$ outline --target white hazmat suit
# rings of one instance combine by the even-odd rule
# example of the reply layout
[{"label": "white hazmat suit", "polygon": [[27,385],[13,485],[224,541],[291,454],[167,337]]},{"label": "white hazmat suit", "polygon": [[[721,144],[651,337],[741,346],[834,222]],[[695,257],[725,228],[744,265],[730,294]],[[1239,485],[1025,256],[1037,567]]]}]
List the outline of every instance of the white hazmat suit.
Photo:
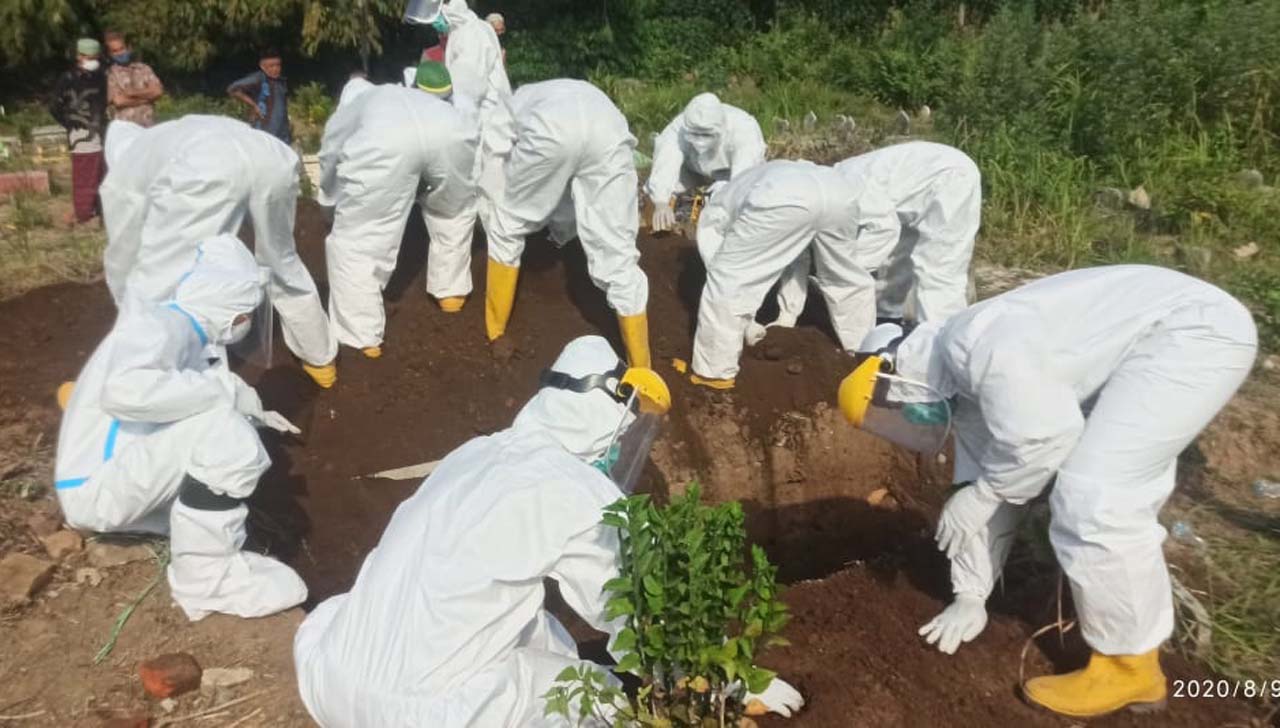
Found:
[{"label": "white hazmat suit", "polygon": [[67,522],[75,528],[103,532],[139,531],[170,534],[172,559],[167,573],[173,597],[190,619],[197,620],[214,611],[249,617],[267,615],[300,603],[307,595],[306,586],[288,566],[261,555],[243,552],[247,507],[240,502],[250,495],[270,462],[252,423],[293,430],[277,413],[264,411],[255,391],[227,369],[223,345],[245,334],[247,323],[232,324],[239,316],[252,312],[261,299],[258,268],[251,253],[235,237],[223,235],[197,246],[198,259],[182,279],[168,303],[153,303],[134,299],[127,301],[114,326],[82,369],[64,414],[58,440],[55,489]]},{"label": "white hazmat suit", "polygon": [[473,116],[424,91],[384,84],[365,90],[338,109],[326,125],[320,154],[322,190],[336,205],[334,223],[326,242],[331,318],[338,342],[361,349],[380,347],[386,329],[382,293],[394,270],[407,219],[415,199],[419,202],[430,240],[426,282],[426,292],[441,301],[460,298],[471,292],[470,253],[475,215],[475,189],[473,167],[477,137]]},{"label": "white hazmat suit", "polygon": [[515,141],[505,168],[505,199],[495,212],[489,243],[490,265],[486,323],[490,340],[503,335],[513,305],[518,270],[526,236],[549,225],[552,239],[563,245],[576,236],[581,240],[590,277],[619,315],[623,336],[633,366],[649,366],[647,319],[648,280],[640,267],[636,238],[639,226],[638,187],[634,159],[635,142],[625,118],[604,93],[585,81],[561,79],[522,86],[514,95]]},{"label": "white hazmat suit", "polygon": [[[910,313],[916,322],[942,319],[965,308],[970,263],[981,216],[981,178],[978,168],[966,154],[950,146],[929,142],[907,142],[856,156],[834,165],[856,189],[856,220],[859,227],[859,245],[865,264],[877,273],[877,311],[880,318],[902,319]],[[810,261],[801,258],[785,275],[779,294],[779,325],[793,326],[805,306]]]},{"label": "white hazmat suit", "polygon": [[644,190],[654,204],[654,230],[666,229],[669,225],[658,223],[660,214],[671,216],[671,196],[714,182],[724,182],[746,170],[764,162],[767,148],[760,126],[754,117],[742,110],[721,102],[713,93],[703,93],[694,97],[677,117],[671,121],[655,141],[652,167]]},{"label": "white hazmat suit", "polygon": [[955,546],[968,549],[1003,504],[1019,505],[1038,495],[1054,477],[1050,539],[1071,586],[1085,641],[1101,655],[1138,655],[1152,651],[1171,635],[1174,617],[1169,580],[1161,548],[1165,533],[1156,516],[1174,487],[1177,457],[1233,395],[1250,370],[1257,347],[1255,326],[1246,308],[1218,288],[1180,273],[1155,267],[1127,265],[1068,272],[1043,279],[974,306],[944,322],[924,324],[903,340],[896,355],[898,375],[927,383],[946,397],[956,397],[956,481],[975,480],[946,502],[939,532],[955,534]]},{"label": "white hazmat suit", "polygon": [[[447,456],[413,496],[397,509],[375,550],[366,559],[351,591],[322,602],[298,629],[294,649],[301,695],[314,720],[327,728],[378,726],[562,726],[563,720],[545,717],[543,696],[563,668],[581,664],[574,641],[557,619],[544,609],[544,576],[556,579],[566,603],[595,629],[612,631],[604,616],[607,597],[602,585],[618,573],[616,530],[601,525],[602,509],[623,495],[610,479],[588,463],[603,455],[626,408],[599,390],[581,394],[545,387],[524,407],[509,430],[471,440]],[[584,337],[569,344],[552,368],[575,378],[612,370],[619,358],[601,337]]]},{"label": "white hazmat suit", "polygon": [[194,261],[197,242],[222,234],[237,234],[247,215],[253,223],[256,259],[272,272],[266,291],[280,318],[286,345],[305,363],[317,368],[334,362],[337,348],[314,281],[297,253],[294,236],[299,160],[288,144],[238,121],[220,117],[193,115],[145,129],[131,122],[115,121],[108,128],[104,153],[110,171],[100,187],[108,244],[104,254],[104,276],[118,307],[122,307],[127,295],[154,302],[167,300]]},{"label": "white hazmat suit", "polygon": [[502,170],[503,163],[511,148],[512,120],[510,106],[512,91],[505,67],[501,46],[494,28],[469,9],[465,0],[451,0],[441,5],[441,13],[449,23],[445,51],[445,64],[452,78],[455,91],[474,101],[478,115],[480,134],[474,173],[478,183],[478,216],[487,233],[492,230],[492,213],[495,201],[501,198]]},{"label": "white hazmat suit", "polygon": [[809,162],[774,160],[755,167],[737,176],[713,196],[698,221],[698,250],[708,275],[699,306],[692,365],[693,374],[709,386],[730,386],[738,371],[744,333],[770,289],[791,263],[810,251],[817,265],[817,283],[827,303],[833,325],[845,349],[853,352],[874,324],[875,283],[862,258],[857,239],[856,195],[845,177],[831,168]]}]

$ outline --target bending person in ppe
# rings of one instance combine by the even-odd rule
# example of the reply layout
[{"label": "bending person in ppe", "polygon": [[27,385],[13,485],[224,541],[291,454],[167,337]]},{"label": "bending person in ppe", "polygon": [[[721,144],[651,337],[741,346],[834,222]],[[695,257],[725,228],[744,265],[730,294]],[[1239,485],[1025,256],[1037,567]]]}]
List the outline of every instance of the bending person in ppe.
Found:
[{"label": "bending person in ppe", "polygon": [[939,448],[952,400],[957,414],[957,479],[973,479],[946,501],[937,531],[938,546],[952,557],[972,547],[1004,507],[1024,504],[1056,480],[1051,496],[1050,541],[1071,586],[1083,637],[1093,650],[1088,666],[1069,674],[1031,679],[1022,687],[1028,701],[1064,715],[1089,718],[1129,706],[1140,708],[1164,703],[1167,688],[1158,657],[1159,646],[1172,635],[1174,616],[1169,579],[1161,547],[1165,534],[1156,517],[1174,487],[1177,457],[1228,401],[1250,371],[1256,352],[1256,331],[1248,310],[1228,294],[1198,279],[1157,267],[1127,265],[1074,271],[1049,277],[971,307],[945,321],[925,323],[894,344],[898,332],[879,329],[869,357],[840,385],[841,409],[853,423],[909,447]]},{"label": "bending person in ppe", "polygon": [[565,667],[585,665],[570,634],[544,607],[544,577],[556,580],[566,603],[592,627],[615,635],[623,621],[607,622],[605,583],[619,574],[617,531],[601,523],[603,508],[623,496],[634,464],[645,461],[654,428],[671,403],[666,386],[652,370],[628,368],[603,338],[589,335],[570,342],[543,377],[543,386],[518,414],[510,429],[470,440],[444,458],[418,491],[398,508],[378,544],[365,561],[351,591],[322,602],[300,626],[293,645],[301,696],[312,717],[325,728],[401,725],[440,726],[566,726],[559,716],[545,716],[544,695]]},{"label": "bending person in ppe", "polygon": [[364,91],[337,110],[327,123],[320,154],[322,194],[335,205],[334,223],[326,242],[331,318],[337,341],[363,351],[370,359],[379,357],[386,328],[382,294],[393,272],[410,211],[416,199],[430,238],[425,289],[446,313],[460,311],[472,287],[469,259],[475,219],[475,185],[472,169],[475,155],[476,133],[473,114],[450,103],[452,92],[449,75],[441,64],[427,61],[419,66],[416,89],[384,84]]},{"label": "bending person in ppe", "polygon": [[733,388],[746,331],[769,291],[792,262],[811,252],[817,263],[817,283],[828,304],[832,322],[844,348],[852,352],[874,324],[875,285],[870,273],[859,264],[853,194],[845,178],[833,169],[808,162],[776,160],[759,165],[734,178],[713,196],[699,219],[697,246],[706,268],[706,282],[701,296],[692,359],[692,382],[716,389]]},{"label": "bending person in ppe", "polygon": [[262,299],[258,268],[252,254],[232,235],[210,239],[198,246],[199,256],[166,303],[130,300],[84,367],[67,404],[58,438],[55,490],[67,522],[75,528],[101,532],[146,532],[169,535],[172,557],[166,573],[174,599],[193,622],[214,611],[254,618],[295,606],[306,598],[307,588],[291,568],[269,557],[242,551],[248,510],[244,504],[270,462],[254,427],[297,433],[297,429],[278,413],[264,410],[256,392],[227,368],[224,347],[248,334],[252,314]]},{"label": "bending person in ppe", "polygon": [[721,102],[713,93],[703,93],[694,97],[677,117],[671,121],[655,141],[652,167],[644,190],[655,205],[650,228],[654,231],[672,230],[675,225],[675,199],[678,194],[717,182],[726,182],[747,169],[764,162],[767,149],[760,126],[754,117],[742,110]]},{"label": "bending person in ppe", "polygon": [[562,246],[577,236],[581,240],[589,275],[618,315],[622,339],[632,366],[650,367],[647,307],[648,281],[640,266],[636,238],[639,226],[637,180],[634,159],[635,140],[630,133],[626,119],[603,92],[585,81],[561,79],[522,86],[514,97],[515,143],[505,168],[505,199],[496,211],[489,241],[489,260],[486,299],[486,329],[490,342],[504,335],[514,303],[520,261],[527,235],[549,226],[552,240]]},{"label": "bending person in ppe", "polygon": [[497,34],[492,25],[475,14],[464,0],[450,0],[446,2],[410,3],[410,12],[406,14],[407,21],[432,25],[444,42],[446,38],[444,62],[457,90],[476,104],[480,134],[474,171],[478,184],[478,215],[487,234],[492,234],[492,218],[495,201],[501,198],[502,170],[503,163],[511,148],[512,121],[510,107],[512,91],[503,60],[503,52]]},{"label": "bending person in ppe", "polygon": [[[981,215],[981,175],[971,158],[955,148],[931,142],[907,142],[856,156],[834,165],[856,189],[857,221],[864,264],[877,273],[877,318],[900,322],[905,319],[920,322],[943,319],[966,308],[970,264]],[[801,260],[787,272],[779,292],[780,311],[777,325],[794,326],[807,298],[809,261]]]},{"label": "bending person in ppe", "polygon": [[329,388],[336,382],[336,345],[315,284],[297,252],[294,236],[299,160],[293,149],[273,136],[238,121],[220,117],[192,115],[145,129],[128,121],[115,121],[108,128],[105,151],[109,172],[100,189],[108,241],[104,256],[104,274],[118,308],[129,295],[151,302],[167,301],[195,259],[196,242],[221,234],[237,234],[247,216],[253,223],[255,258],[272,272],[266,290],[272,306],[279,313],[286,345],[301,359],[304,371],[321,387]]}]

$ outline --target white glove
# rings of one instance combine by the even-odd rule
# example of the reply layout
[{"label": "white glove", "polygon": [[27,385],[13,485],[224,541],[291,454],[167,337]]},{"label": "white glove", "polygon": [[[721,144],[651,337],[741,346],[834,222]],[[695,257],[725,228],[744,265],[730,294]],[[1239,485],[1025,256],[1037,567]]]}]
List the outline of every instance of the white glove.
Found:
[{"label": "white glove", "polygon": [[746,329],[744,335],[744,341],[747,346],[753,346],[757,344],[765,338],[767,331],[767,327],[751,320]]},{"label": "white glove", "polygon": [[970,641],[980,634],[987,624],[988,615],[985,609],[985,600],[970,594],[961,594],[942,612],[918,630],[918,634],[925,637],[927,644],[936,644],[939,650],[946,654],[954,654],[961,643]]},{"label": "white glove", "polygon": [[281,433],[293,434],[297,435],[301,433],[300,429],[293,424],[281,414],[275,411],[263,411],[260,417],[255,418],[261,425],[269,428]]},{"label": "white glove", "polygon": [[743,698],[743,704],[747,715],[758,716],[770,711],[786,717],[791,717],[794,712],[798,712],[805,704],[803,696],[792,686],[780,678],[775,677],[762,693],[756,694],[748,692]]},{"label": "white glove", "polygon": [[966,545],[971,538],[986,526],[998,510],[1001,500],[994,495],[988,495],[980,482],[961,489],[949,498],[943,508],[935,536],[939,549],[945,552],[948,558],[954,558]]},{"label": "white glove", "polygon": [[675,225],[675,209],[669,204],[664,204],[660,205],[656,205],[651,220],[651,228],[653,232],[668,231],[674,229]]}]

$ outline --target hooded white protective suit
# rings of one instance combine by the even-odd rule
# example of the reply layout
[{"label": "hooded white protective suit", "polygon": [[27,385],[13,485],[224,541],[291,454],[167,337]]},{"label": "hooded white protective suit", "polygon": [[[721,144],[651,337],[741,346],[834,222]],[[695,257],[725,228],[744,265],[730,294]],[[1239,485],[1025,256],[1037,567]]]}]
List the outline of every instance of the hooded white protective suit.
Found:
[{"label": "hooded white protective suit", "polygon": [[515,142],[505,168],[505,197],[495,212],[489,243],[489,258],[505,266],[518,267],[527,235],[549,225],[553,240],[562,245],[576,236],[581,240],[592,282],[605,292],[608,302],[621,317],[646,313],[648,281],[640,267],[636,240],[639,224],[637,175],[634,160],[635,141],[622,114],[601,90],[584,81],[561,79],[525,85],[514,94]]},{"label": "hooded white protective suit", "polygon": [[213,238],[197,246],[197,259],[166,304],[128,299],[114,326],[81,371],[63,417],[58,442],[55,481],[56,492],[67,522],[76,528],[104,532],[139,531],[170,534],[172,560],[167,573],[173,597],[192,621],[215,611],[249,617],[266,615],[298,604],[306,598],[306,586],[288,566],[262,555],[242,552],[247,508],[238,502],[250,496],[270,462],[250,418],[260,422],[266,417],[255,391],[226,367],[224,344],[235,339],[232,322],[239,314],[252,312],[261,299],[258,268],[251,253],[234,236]]},{"label": "hooded white protective suit", "polygon": [[386,324],[381,293],[393,273],[408,216],[417,198],[430,239],[425,290],[437,299],[464,296],[471,291],[470,252],[475,216],[475,187],[473,172],[477,135],[473,116],[422,90],[391,85],[369,88],[337,109],[326,125],[320,156],[322,191],[336,205],[334,224],[326,242],[331,318],[338,342],[358,349],[381,345]]},{"label": "hooded white protective suit", "polygon": [[[543,577],[554,577],[566,602],[593,627],[608,632],[616,626],[606,622],[604,583],[618,574],[616,531],[601,525],[602,508],[623,495],[610,479],[588,463],[602,456],[626,409],[602,391],[579,393],[543,387],[520,412],[510,430],[471,440],[447,456],[411,498],[398,507],[375,550],[366,558],[352,590],[321,603],[300,627],[293,646],[301,696],[313,718],[325,728],[416,726],[528,726],[565,725],[559,718],[544,718],[544,695],[564,667],[581,664],[575,644],[563,626],[544,608]],[[610,371],[620,362],[606,340],[591,335],[569,343],[552,368],[575,378]]]},{"label": "hooded white protective suit", "polygon": [[[929,142],[906,142],[847,159],[834,166],[855,186],[860,249],[868,268],[877,271],[877,311],[879,317],[899,319],[910,313],[916,321],[940,320],[965,308],[970,263],[981,214],[981,176],[975,164],[966,154],[950,146]],[[809,261],[801,259],[785,276],[780,292],[779,325],[793,326],[803,309],[807,293]]]},{"label": "hooded white protective suit", "polygon": [[502,172],[503,163],[511,148],[512,120],[510,106],[512,91],[506,72],[501,45],[492,26],[469,9],[465,0],[451,0],[441,5],[441,13],[449,23],[445,56],[445,64],[452,78],[455,91],[474,101],[477,108],[480,136],[474,173],[478,183],[478,214],[486,232],[492,231],[492,213],[495,201],[501,198]]},{"label": "hooded white protective suit", "polygon": [[104,275],[118,307],[122,307],[127,295],[154,302],[167,300],[195,259],[196,243],[220,234],[237,234],[247,215],[253,223],[256,260],[271,271],[267,293],[280,318],[286,344],[302,361],[317,367],[333,362],[337,348],[314,281],[297,253],[294,237],[299,159],[288,145],[239,121],[220,117],[193,115],[145,129],[128,121],[115,121],[109,126],[104,150],[109,171],[100,188],[108,244],[104,256]]},{"label": "hooded white protective suit", "polygon": [[713,93],[703,93],[694,97],[677,117],[671,121],[655,141],[652,167],[644,190],[656,206],[669,205],[671,196],[716,181],[726,181],[746,170],[764,162],[767,148],[760,126],[754,117],[742,110],[721,102]]},{"label": "hooded white protective suit", "polygon": [[713,196],[699,219],[697,245],[708,274],[699,307],[692,363],[692,372],[701,377],[727,380],[736,377],[744,332],[772,286],[796,259],[810,250],[817,262],[817,283],[827,302],[833,325],[845,350],[854,351],[875,322],[875,283],[862,261],[857,239],[856,196],[846,178],[831,168],[802,161],[773,160],[745,171]]},{"label": "hooded white protective suit", "polygon": [[[974,306],[942,322],[923,323],[902,342],[895,357],[898,375],[929,384],[947,397],[956,397],[956,482],[975,480],[966,493],[995,516],[1005,504],[1019,505],[1038,495],[1056,475],[1050,536],[1059,561],[1070,581],[1084,638],[1098,654],[1135,655],[1151,651],[1171,635],[1174,615],[1157,514],[1174,487],[1177,456],[1227,402],[1248,374],[1256,352],[1256,331],[1249,312],[1228,294],[1204,282],[1170,270],[1147,266],[1125,265],[1068,272],[1043,279]],[[982,553],[971,534],[964,548]],[[948,501],[942,518],[946,519],[959,493]]]}]

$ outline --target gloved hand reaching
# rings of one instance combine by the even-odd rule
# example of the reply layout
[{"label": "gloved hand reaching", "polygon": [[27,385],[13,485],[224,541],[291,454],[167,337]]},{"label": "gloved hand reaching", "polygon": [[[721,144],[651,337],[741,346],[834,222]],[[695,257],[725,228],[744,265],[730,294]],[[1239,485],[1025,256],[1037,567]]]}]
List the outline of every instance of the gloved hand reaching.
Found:
[{"label": "gloved hand reaching", "polygon": [[673,206],[669,204],[656,205],[651,220],[651,228],[653,232],[667,231],[675,229],[675,211]]},{"label": "gloved hand reaching", "polygon": [[759,716],[769,712],[776,713],[785,717],[790,717],[804,706],[804,698],[795,688],[780,678],[775,677],[764,690],[758,694],[748,692],[743,698],[744,711],[747,716]]},{"label": "gloved hand reaching", "polygon": [[301,433],[300,429],[279,413],[275,411],[264,411],[261,417],[256,419],[261,425],[269,428],[281,433],[293,434],[297,435]]},{"label": "gloved hand reaching", "polygon": [[1000,506],[1001,500],[993,494],[989,495],[978,483],[961,489],[949,498],[943,508],[935,536],[939,549],[945,552],[948,558],[954,558],[965,546],[970,539],[987,525]]},{"label": "gloved hand reaching", "polygon": [[927,644],[936,644],[939,650],[946,654],[954,654],[961,643],[970,641],[980,634],[987,624],[988,615],[985,609],[985,599],[969,594],[959,594],[945,610],[919,629],[918,634],[925,637]]}]

